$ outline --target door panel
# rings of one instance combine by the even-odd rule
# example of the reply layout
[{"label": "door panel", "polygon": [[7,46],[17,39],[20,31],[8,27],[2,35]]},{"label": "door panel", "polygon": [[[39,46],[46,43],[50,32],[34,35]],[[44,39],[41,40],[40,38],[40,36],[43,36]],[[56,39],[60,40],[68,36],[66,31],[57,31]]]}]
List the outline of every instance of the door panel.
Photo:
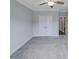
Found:
[{"label": "door panel", "polygon": [[39,35],[42,36],[48,36],[52,35],[52,16],[39,16]]},{"label": "door panel", "polygon": [[52,24],[53,26],[52,21],[52,16],[48,16],[46,17],[47,19],[47,25],[46,23],[47,29],[46,28],[47,35],[52,35],[52,30],[53,30],[52,26],[53,28]]},{"label": "door panel", "polygon": [[39,34],[42,36],[46,35],[46,20],[44,16],[39,16]]}]

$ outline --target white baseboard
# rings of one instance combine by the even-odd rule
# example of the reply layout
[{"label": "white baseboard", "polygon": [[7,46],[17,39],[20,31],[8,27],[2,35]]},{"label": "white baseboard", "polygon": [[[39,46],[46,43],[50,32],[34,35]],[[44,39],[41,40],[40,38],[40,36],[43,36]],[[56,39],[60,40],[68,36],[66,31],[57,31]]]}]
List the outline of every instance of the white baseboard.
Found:
[{"label": "white baseboard", "polygon": [[10,57],[11,56],[19,49],[23,46],[26,44],[24,43],[27,43],[31,38],[32,40],[32,36],[27,39],[29,40],[26,40],[20,44],[17,48],[10,53]]},{"label": "white baseboard", "polygon": [[46,37],[44,36],[55,37],[59,37],[59,35],[34,35],[31,37],[44,37],[42,36]]}]

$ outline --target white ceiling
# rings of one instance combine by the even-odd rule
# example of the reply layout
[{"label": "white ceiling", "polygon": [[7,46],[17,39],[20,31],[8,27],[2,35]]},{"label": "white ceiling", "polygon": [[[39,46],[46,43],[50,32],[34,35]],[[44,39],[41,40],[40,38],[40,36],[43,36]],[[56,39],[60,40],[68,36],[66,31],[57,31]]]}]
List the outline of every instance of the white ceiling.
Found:
[{"label": "white ceiling", "polygon": [[[40,3],[47,1],[48,0],[16,0],[19,2],[29,8],[35,11],[46,11],[44,10],[49,11],[56,10],[54,11],[58,10],[63,11],[67,11],[68,7],[68,0],[61,0],[64,1],[64,5],[54,4],[54,6],[55,7],[51,8],[47,5],[48,4],[40,6]],[[57,0],[57,1],[58,1],[59,0]]]}]

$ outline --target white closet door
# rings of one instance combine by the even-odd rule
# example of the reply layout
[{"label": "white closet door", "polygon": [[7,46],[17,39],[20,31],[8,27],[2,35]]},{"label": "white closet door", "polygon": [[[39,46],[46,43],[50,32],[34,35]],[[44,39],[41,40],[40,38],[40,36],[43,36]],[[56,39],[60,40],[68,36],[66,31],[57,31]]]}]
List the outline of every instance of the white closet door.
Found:
[{"label": "white closet door", "polygon": [[52,18],[52,16],[46,16],[47,22],[46,27],[47,25],[47,27],[46,31],[48,36],[51,36],[53,32],[52,33],[53,29]]},{"label": "white closet door", "polygon": [[39,32],[40,36],[48,36],[52,35],[52,16],[39,16]]},{"label": "white closet door", "polygon": [[39,35],[41,36],[45,36],[46,34],[46,20],[45,16],[39,16]]}]

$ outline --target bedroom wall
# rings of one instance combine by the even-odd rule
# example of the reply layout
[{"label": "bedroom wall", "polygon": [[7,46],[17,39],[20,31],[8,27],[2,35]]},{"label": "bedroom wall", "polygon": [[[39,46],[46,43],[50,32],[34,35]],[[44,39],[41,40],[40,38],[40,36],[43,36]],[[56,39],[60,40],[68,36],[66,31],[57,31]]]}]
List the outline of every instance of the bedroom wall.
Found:
[{"label": "bedroom wall", "polygon": [[51,30],[52,34],[47,36],[51,36],[58,36],[59,31],[58,33],[59,27],[58,19],[59,15],[57,14],[60,14],[56,11],[34,11],[33,14],[33,36],[42,36],[40,35],[39,34],[39,16],[52,16],[52,26],[51,24],[52,28],[51,26],[52,32]]},{"label": "bedroom wall", "polygon": [[32,10],[31,10],[28,8],[24,6],[17,2],[15,1],[17,0],[10,0],[10,51],[12,55],[16,50],[18,50],[23,44],[24,46],[24,42],[25,44],[32,36],[32,26],[33,28],[32,23]]}]

